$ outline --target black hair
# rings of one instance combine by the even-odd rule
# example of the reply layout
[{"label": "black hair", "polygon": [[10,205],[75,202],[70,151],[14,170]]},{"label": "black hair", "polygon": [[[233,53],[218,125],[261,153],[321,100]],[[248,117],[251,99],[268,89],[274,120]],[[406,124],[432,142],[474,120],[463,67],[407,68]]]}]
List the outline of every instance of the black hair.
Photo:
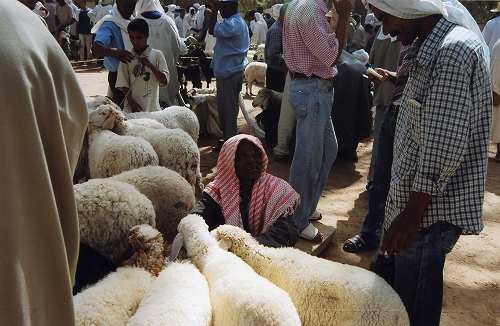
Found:
[{"label": "black hair", "polygon": [[133,20],[128,24],[127,30],[129,33],[132,32],[132,31],[141,33],[147,36],[149,36],[149,28],[147,23],[144,19],[138,18],[137,18]]}]

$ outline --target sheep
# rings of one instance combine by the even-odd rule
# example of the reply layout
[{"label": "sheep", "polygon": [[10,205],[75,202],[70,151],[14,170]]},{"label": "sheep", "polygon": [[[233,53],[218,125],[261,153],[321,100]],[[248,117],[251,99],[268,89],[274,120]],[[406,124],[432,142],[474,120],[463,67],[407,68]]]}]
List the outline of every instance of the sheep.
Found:
[{"label": "sheep", "polygon": [[205,278],[193,264],[188,262],[173,262],[168,264],[160,274],[144,297],[139,307],[126,326],[176,326],[181,325],[204,326],[211,325],[212,310],[210,303],[209,290],[207,282]]},{"label": "sheep", "polygon": [[278,124],[280,115],[280,111],[282,99],[282,94],[267,88],[263,88],[258,92],[257,96],[253,99],[252,104],[253,107],[261,107],[263,111],[256,116],[256,119],[260,126],[264,127],[265,135],[265,139],[267,144],[272,148],[276,145],[277,141]]},{"label": "sheep", "polygon": [[123,115],[114,105],[106,104],[100,106],[89,114],[89,150],[88,148],[90,178],[105,178],[129,170],[140,167],[159,164],[159,159],[152,145],[148,142],[138,137],[126,136],[120,135],[125,132],[126,128]]},{"label": "sheep", "polygon": [[181,129],[154,129],[135,124],[132,120],[127,122],[126,134],[131,136],[143,138],[151,144],[158,156],[159,160],[159,165],[165,167],[169,168],[177,172],[187,180],[194,189],[198,188],[202,189],[200,166],[200,153],[197,145],[189,135]]},{"label": "sheep", "polygon": [[86,96],[85,98],[87,109],[90,112],[96,109],[100,106],[106,104],[115,105],[113,101],[108,97],[100,95],[96,95],[92,96]]},{"label": "sheep", "polygon": [[188,133],[196,144],[198,142],[200,126],[195,113],[189,109],[183,106],[171,106],[160,111],[150,112],[145,112],[129,113],[125,116],[129,120],[140,118],[146,118],[155,120],[163,124],[166,128],[173,129],[179,128]]},{"label": "sheep", "polygon": [[155,226],[155,210],[150,200],[130,184],[108,179],[95,179],[74,186],[75,197],[80,227],[80,241],[96,250],[102,255],[117,263],[121,263],[127,253],[128,246],[127,241],[127,235],[131,227],[138,224],[147,224]]},{"label": "sheep", "polygon": [[188,255],[206,278],[210,289],[210,299],[213,309],[213,326],[226,325],[300,325],[300,320],[288,294],[254,272],[251,268],[235,255],[220,248],[217,242],[208,231],[208,227],[201,216],[192,214],[184,218],[178,226],[179,234],[177,239],[182,239]]},{"label": "sheep", "polygon": [[131,228],[129,239],[134,250],[134,254],[124,265],[99,282],[73,297],[76,326],[105,325],[125,325],[130,318],[135,312],[144,296],[152,285],[155,279],[154,275],[163,264],[164,259],[163,252],[163,241],[159,232],[147,225],[139,225]]},{"label": "sheep", "polygon": [[279,287],[288,292],[299,312],[303,325],[410,325],[404,305],[395,291],[380,277],[374,273],[358,267],[338,263],[315,257],[293,248],[268,248],[260,244],[242,229],[224,224],[211,232],[222,246],[227,248],[246,262],[259,274],[272,282]]},{"label": "sheep", "polygon": [[167,168],[161,167],[146,167],[124,172],[109,179],[130,184],[149,199],[153,204],[156,214],[156,226],[168,242],[172,241],[176,233],[177,226],[180,220],[190,212],[194,206],[195,202],[194,194],[191,187],[186,180],[177,173]]},{"label": "sheep", "polygon": [[250,62],[246,67],[244,73],[245,78],[246,82],[246,95],[253,96],[252,92],[253,84],[255,81],[265,84],[267,64],[262,62]]}]

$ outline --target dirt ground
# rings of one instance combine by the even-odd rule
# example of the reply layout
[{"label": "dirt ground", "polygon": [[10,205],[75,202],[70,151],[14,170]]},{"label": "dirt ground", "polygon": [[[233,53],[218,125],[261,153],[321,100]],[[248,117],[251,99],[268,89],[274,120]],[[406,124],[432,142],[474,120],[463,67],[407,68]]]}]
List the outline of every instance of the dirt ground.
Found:
[{"label": "dirt ground", "polygon": [[[500,163],[496,163],[490,158],[488,172],[484,205],[484,231],[478,236],[462,236],[447,259],[444,274],[444,299],[441,325],[448,326],[495,325],[500,326]],[[336,217],[337,223],[337,232],[334,240],[324,252],[322,257],[339,262],[368,267],[373,253],[360,255],[344,253],[341,248],[343,241],[357,232],[367,211],[367,193],[365,189],[371,156],[372,142],[368,141],[359,145],[358,150],[359,161],[354,164],[340,162],[335,164],[333,168],[319,204],[319,209],[323,215]],[[106,72],[82,72],[77,74],[80,84],[85,95],[105,95],[107,87]],[[202,169],[204,176],[210,175],[216,162],[216,155],[210,152],[210,146],[215,140],[201,140],[199,145],[202,157]],[[289,164],[271,162],[270,172],[282,178],[288,179]],[[240,116],[238,124],[244,128],[244,119]],[[490,156],[493,157],[493,147],[490,147]],[[252,107],[247,99],[247,107]]]}]

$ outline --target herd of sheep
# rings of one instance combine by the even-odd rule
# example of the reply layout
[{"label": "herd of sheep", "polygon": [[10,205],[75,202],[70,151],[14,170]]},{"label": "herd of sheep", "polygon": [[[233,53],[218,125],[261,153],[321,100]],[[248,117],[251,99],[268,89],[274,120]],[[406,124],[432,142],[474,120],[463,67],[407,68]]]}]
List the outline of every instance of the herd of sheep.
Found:
[{"label": "herd of sheep", "polygon": [[284,325],[409,325],[407,313],[398,295],[382,278],[367,270],[314,257],[293,248],[270,248],[260,245],[244,230],[226,224],[210,232],[202,217],[190,213],[195,203],[195,195],[201,187],[200,156],[197,143],[200,126],[193,112],[186,108],[171,107],[158,112],[125,115],[104,97],[88,101],[89,115],[88,139],[80,157],[81,182],[73,185],[80,223],[81,243],[88,246],[120,267],[96,283],[85,288],[73,297],[77,325],[159,325]]}]

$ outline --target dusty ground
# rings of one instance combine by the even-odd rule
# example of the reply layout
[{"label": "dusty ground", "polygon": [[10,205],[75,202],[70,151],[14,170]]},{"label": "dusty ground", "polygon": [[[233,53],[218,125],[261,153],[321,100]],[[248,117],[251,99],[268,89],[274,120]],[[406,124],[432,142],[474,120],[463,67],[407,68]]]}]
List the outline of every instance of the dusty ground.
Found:
[{"label": "dusty ground", "polygon": [[[445,281],[442,325],[449,326],[494,325],[500,326],[500,164],[490,160],[484,206],[484,231],[478,236],[462,236],[447,260],[445,268]],[[341,248],[343,241],[357,232],[367,211],[367,193],[365,189],[366,181],[371,155],[371,141],[359,145],[358,149],[359,161],[355,164],[338,163],[334,166],[319,205],[319,210],[325,215],[334,216],[337,220],[337,231],[334,241],[323,254],[325,258],[340,262],[367,267],[370,262],[372,254],[357,255],[344,253]],[[105,95],[107,87],[106,74],[102,72],[78,73],[78,78],[85,95]],[[216,156],[209,151],[213,140],[201,140],[200,145],[202,156],[202,168],[204,175],[210,174],[216,162]],[[288,179],[288,164],[271,162],[270,170],[273,174]],[[244,125],[244,120],[240,117],[240,125]],[[493,156],[492,150],[489,157]]]}]

